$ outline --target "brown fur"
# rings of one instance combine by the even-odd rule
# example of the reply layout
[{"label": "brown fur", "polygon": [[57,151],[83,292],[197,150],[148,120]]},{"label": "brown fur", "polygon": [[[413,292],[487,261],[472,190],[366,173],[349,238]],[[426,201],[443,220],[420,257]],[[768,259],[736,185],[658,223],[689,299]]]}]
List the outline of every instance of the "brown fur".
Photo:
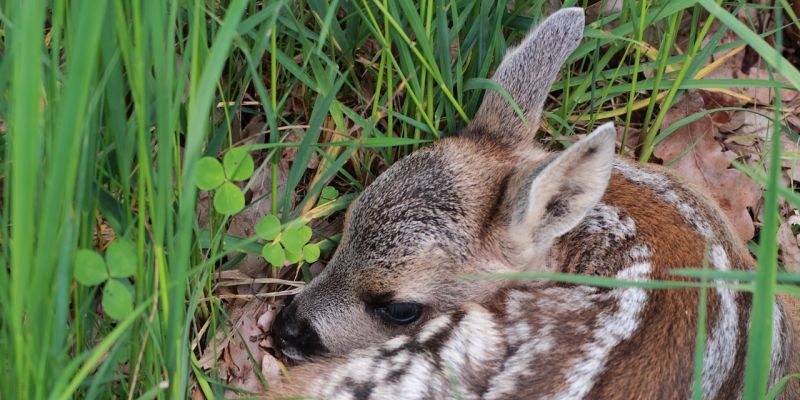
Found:
[{"label": "brown fur", "polygon": [[[789,374],[800,374],[800,301],[795,297],[787,295],[777,295],[778,298],[789,316],[793,334],[793,340],[791,349]],[[782,399],[800,399],[800,376],[792,379],[782,393]]]},{"label": "brown fur", "polygon": [[[683,311],[697,308],[698,295],[696,290],[688,289],[650,291],[652,298],[648,305],[642,327],[632,339],[615,350],[603,375],[588,398],[622,399],[654,397],[661,398],[675,397],[690,398],[692,371],[684,367],[692,364],[693,354],[673,350],[693,348],[696,317]],[[638,236],[652,248],[653,279],[675,279],[667,273],[668,268],[699,267],[703,264],[704,240],[682,222],[676,210],[654,196],[648,189],[635,185],[618,175],[613,175],[604,201],[625,211],[636,223]],[[709,315],[715,315],[715,297],[709,294]],[[677,318],[662,318],[666,314]],[[647,347],[647,352],[635,351]],[[677,375],[673,371],[683,371]]]}]

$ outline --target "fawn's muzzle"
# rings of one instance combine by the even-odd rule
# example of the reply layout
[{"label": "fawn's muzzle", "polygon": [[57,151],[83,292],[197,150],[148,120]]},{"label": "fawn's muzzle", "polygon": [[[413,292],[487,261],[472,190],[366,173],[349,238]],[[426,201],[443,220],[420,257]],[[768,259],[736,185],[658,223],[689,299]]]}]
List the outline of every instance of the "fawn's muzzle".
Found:
[{"label": "fawn's muzzle", "polygon": [[272,326],[272,335],[274,342],[282,353],[288,357],[298,361],[302,361],[310,357],[327,352],[327,349],[321,343],[318,335],[312,326],[304,319],[299,319],[296,314],[296,304],[291,303],[279,312]]}]

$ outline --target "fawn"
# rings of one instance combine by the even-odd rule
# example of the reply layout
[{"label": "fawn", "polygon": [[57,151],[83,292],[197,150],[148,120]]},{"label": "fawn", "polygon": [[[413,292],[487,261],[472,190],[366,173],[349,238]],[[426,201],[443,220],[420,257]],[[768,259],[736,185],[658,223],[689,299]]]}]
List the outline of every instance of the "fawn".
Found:
[{"label": "fawn", "polygon": [[[459,133],[402,159],[377,178],[349,208],[340,245],[325,270],[278,315],[271,331],[276,343],[288,358],[313,361],[289,370],[290,380],[271,396],[364,399],[481,398],[626,399],[689,398],[691,394],[699,289],[646,290],[641,288],[600,288],[560,283],[462,279],[465,274],[532,271],[554,271],[638,280],[674,279],[668,269],[707,265],[721,271],[754,269],[755,262],[712,200],[661,168],[636,164],[614,158],[615,128],[606,124],[559,154],[550,153],[534,145],[533,138],[547,94],[563,63],[583,38],[584,12],[577,7],[555,12],[506,55],[492,78],[514,98],[525,115],[523,121],[498,93],[488,92],[473,122]],[[705,399],[728,399],[741,397],[751,295],[721,286],[708,290],[708,323],[701,393]],[[800,371],[800,314],[793,298],[778,296],[773,317],[772,384],[787,373]],[[783,391],[783,398],[800,398],[800,390],[794,382]]]}]

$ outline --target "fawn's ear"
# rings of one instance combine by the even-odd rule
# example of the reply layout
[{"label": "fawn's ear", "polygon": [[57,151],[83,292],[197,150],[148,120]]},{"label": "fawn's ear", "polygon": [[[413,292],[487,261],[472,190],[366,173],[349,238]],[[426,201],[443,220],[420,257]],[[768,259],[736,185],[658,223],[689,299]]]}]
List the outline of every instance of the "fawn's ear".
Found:
[{"label": "fawn's ear", "polygon": [[[517,186],[511,199],[510,237],[515,241],[520,241],[518,248],[524,253],[529,249],[534,253],[549,248],[552,244],[553,240],[573,229],[600,200],[604,194],[610,178],[614,158],[615,128],[611,122],[599,127],[592,133],[555,157],[552,161],[524,172],[515,181]],[[530,246],[532,238],[535,246]]]},{"label": "fawn's ear", "polygon": [[523,112],[526,122],[522,122],[510,104],[495,91],[487,92],[475,119],[475,129],[467,130],[471,134],[496,134],[495,140],[511,145],[527,142],[531,143],[539,124],[542,109],[550,88],[567,58],[582,40],[584,27],[584,11],[580,8],[567,8],[554,13],[546,19],[515,48],[509,50],[494,74],[492,79],[508,92]]}]

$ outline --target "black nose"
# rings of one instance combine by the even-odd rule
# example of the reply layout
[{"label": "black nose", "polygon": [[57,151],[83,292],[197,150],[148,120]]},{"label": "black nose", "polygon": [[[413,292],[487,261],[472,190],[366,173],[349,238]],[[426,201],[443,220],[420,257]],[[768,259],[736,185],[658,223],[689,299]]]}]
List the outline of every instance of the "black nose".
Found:
[{"label": "black nose", "polygon": [[325,353],[326,349],[321,343],[318,334],[306,320],[297,317],[296,308],[296,304],[291,304],[279,312],[272,326],[272,336],[279,349],[286,355],[291,358],[298,359],[302,359]]}]

